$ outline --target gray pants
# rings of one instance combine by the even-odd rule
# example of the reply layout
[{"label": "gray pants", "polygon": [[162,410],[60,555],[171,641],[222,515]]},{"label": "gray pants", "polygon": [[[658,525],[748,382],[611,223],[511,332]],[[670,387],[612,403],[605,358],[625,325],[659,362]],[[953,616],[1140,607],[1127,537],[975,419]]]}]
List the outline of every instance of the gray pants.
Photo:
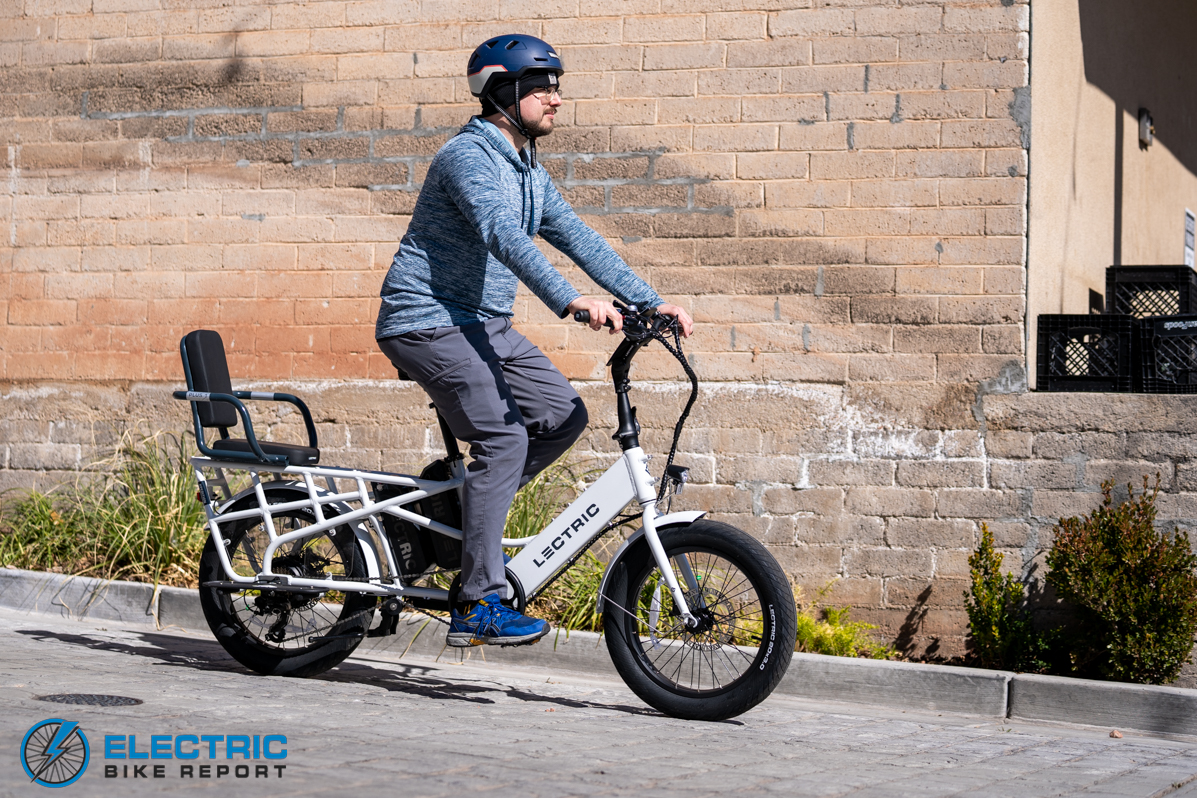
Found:
[{"label": "gray pants", "polygon": [[468,466],[463,491],[463,543],[461,600],[473,601],[495,592],[505,593],[506,582],[501,541],[507,512],[518,488],[556,460],[579,438],[589,421],[582,399],[542,352],[511,326],[510,318],[497,318],[473,324],[420,330],[377,341],[395,367],[405,372],[428,393],[456,438],[469,444],[472,461]]}]

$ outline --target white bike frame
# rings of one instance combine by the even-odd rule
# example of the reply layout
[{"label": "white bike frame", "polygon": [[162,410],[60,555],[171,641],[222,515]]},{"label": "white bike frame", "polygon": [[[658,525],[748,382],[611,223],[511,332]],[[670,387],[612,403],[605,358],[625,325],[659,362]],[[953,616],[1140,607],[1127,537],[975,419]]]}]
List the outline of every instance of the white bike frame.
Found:
[{"label": "white bike frame", "polygon": [[[273,590],[301,588],[365,593],[404,598],[447,599],[447,590],[404,585],[390,542],[378,517],[385,513],[460,541],[463,532],[412,511],[407,504],[450,490],[461,490],[465,473],[461,459],[450,460],[452,478],[445,481],[426,480],[406,475],[323,466],[279,466],[195,457],[192,461],[211,534],[230,588]],[[502,538],[502,546],[522,549],[507,563],[508,579],[530,601],[597,540],[609,524],[633,500],[640,505],[643,535],[684,622],[695,623],[684,593],[660,541],[658,530],[668,525],[690,523],[705,515],[700,511],[658,514],[654,479],[647,470],[648,457],[639,446],[628,449],[560,515],[536,536],[518,539]],[[367,581],[306,578],[274,573],[271,568],[277,549],[294,541],[325,533],[333,536],[341,526],[352,530],[366,565]],[[255,576],[237,575],[231,565],[224,525],[246,519],[260,519],[270,539]],[[280,534],[275,527],[272,515],[300,509],[310,511],[317,522],[301,529]],[[265,490],[278,484],[306,492],[307,499],[270,505]],[[233,497],[224,471],[249,471],[252,486]],[[376,502],[367,482],[413,488],[409,492]],[[679,569],[691,595],[698,593],[698,582],[686,566]],[[241,510],[221,512],[253,493],[257,506]],[[212,483],[221,489],[226,501],[218,503],[210,489],[205,470],[216,472]],[[262,473],[275,474],[275,482],[262,483]],[[333,508],[335,515],[327,519],[323,507]],[[366,530],[367,519],[375,535]],[[381,561],[375,539],[381,544]]]}]

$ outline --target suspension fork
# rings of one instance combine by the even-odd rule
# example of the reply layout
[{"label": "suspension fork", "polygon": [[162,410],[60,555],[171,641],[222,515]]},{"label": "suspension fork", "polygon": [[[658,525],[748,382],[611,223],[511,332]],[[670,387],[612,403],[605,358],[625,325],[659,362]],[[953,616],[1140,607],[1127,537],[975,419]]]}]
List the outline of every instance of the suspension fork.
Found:
[{"label": "suspension fork", "polygon": [[[644,535],[658,568],[686,626],[691,629],[699,622],[692,614],[669,558],[665,552],[656,527],[656,494],[652,487],[654,481],[647,469],[648,457],[638,445],[625,449],[624,455],[630,470],[634,487],[642,508],[642,519]],[[697,580],[687,561],[679,567],[690,591],[697,592]]]}]

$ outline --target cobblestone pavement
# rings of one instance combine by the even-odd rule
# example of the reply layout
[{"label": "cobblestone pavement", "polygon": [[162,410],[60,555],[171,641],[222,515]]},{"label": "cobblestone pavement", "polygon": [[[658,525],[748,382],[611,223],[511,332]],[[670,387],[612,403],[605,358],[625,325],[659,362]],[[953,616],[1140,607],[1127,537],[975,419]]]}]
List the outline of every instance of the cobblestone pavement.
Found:
[{"label": "cobblestone pavement", "polygon": [[[539,796],[635,794],[694,796],[747,791],[802,796],[1161,796],[1197,796],[1197,743],[1136,736],[1111,739],[1106,731],[911,713],[861,706],[828,706],[778,696],[734,721],[714,724],[673,720],[644,707],[623,685],[572,675],[494,666],[407,661],[352,660],[320,678],[301,680],[253,676],[236,664],[211,639],[192,634],[0,612],[0,796],[36,794],[17,757],[24,732],[47,717],[78,721],[90,740],[91,762],[82,779],[64,790],[69,795],[142,795],[205,789],[252,795],[358,795],[380,787],[403,797],[481,793]],[[137,735],[136,750],[146,750],[151,735],[287,735],[287,756],[281,777],[270,763],[269,777],[237,779],[235,772],[215,778],[217,764],[237,765],[219,749],[208,779],[180,777],[180,760],[147,760],[146,778],[104,778],[104,735]],[[112,694],[140,698],[142,705],[109,708],[41,703],[32,697],[56,693]],[[164,764],[164,778],[151,777],[156,762]]]}]

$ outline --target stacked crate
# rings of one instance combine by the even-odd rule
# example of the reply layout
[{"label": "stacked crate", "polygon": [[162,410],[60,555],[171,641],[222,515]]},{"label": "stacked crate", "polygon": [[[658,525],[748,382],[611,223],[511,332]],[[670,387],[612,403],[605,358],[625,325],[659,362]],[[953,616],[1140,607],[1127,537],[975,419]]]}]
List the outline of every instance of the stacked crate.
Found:
[{"label": "stacked crate", "polygon": [[1105,313],[1097,315],[1046,314],[1039,316],[1037,389],[1049,391],[1084,391],[1170,393],[1197,393],[1197,272],[1186,266],[1112,266],[1107,269]]}]

